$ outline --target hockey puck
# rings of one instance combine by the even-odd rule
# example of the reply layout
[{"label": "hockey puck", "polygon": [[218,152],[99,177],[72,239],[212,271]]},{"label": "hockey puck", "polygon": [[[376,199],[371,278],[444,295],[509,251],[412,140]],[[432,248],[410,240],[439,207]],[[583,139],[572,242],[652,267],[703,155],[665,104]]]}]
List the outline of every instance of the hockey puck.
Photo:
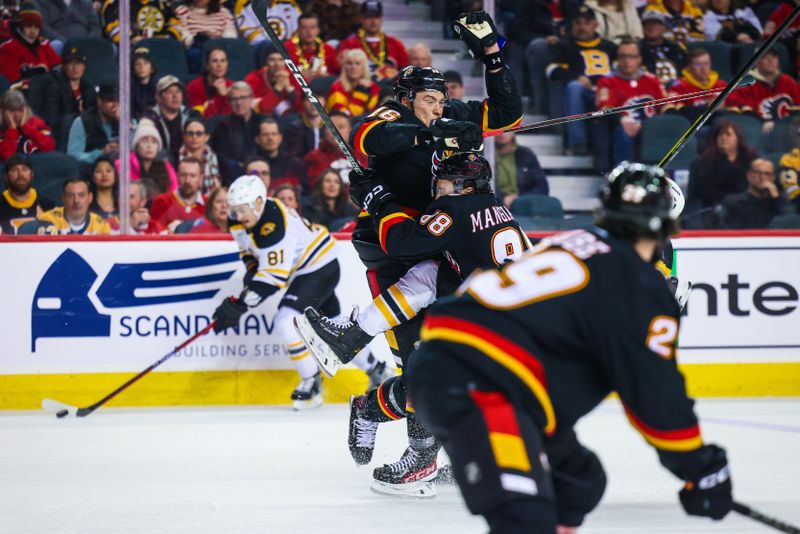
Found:
[{"label": "hockey puck", "polygon": [[69,412],[65,409],[62,409],[56,413],[56,416],[59,418],[63,418],[67,416]]}]

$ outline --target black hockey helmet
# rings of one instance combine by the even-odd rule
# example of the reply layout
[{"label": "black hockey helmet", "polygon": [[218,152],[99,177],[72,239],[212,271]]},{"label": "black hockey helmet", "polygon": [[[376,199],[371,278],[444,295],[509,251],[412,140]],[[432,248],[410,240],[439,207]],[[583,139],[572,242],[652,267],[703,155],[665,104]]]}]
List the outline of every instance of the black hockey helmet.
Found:
[{"label": "black hockey helmet", "polygon": [[491,183],[492,175],[490,166],[487,160],[479,154],[472,152],[458,153],[447,158],[440,162],[436,170],[435,177],[436,181],[445,180],[454,182],[454,193],[461,194],[466,187],[472,186],[476,193],[492,193]]},{"label": "black hockey helmet", "polygon": [[398,103],[405,95],[411,102],[415,101],[416,93],[429,90],[438,91],[444,95],[446,99],[449,98],[447,87],[444,75],[437,69],[430,67],[408,66],[401,71],[393,86],[393,90],[396,96]]},{"label": "black hockey helmet", "polygon": [[601,208],[597,211],[597,224],[614,235],[623,239],[632,240],[642,237],[664,240],[677,231],[677,223],[670,215],[673,202],[668,181],[663,169],[657,166],[638,163],[622,162],[609,173],[606,183],[600,191]]}]

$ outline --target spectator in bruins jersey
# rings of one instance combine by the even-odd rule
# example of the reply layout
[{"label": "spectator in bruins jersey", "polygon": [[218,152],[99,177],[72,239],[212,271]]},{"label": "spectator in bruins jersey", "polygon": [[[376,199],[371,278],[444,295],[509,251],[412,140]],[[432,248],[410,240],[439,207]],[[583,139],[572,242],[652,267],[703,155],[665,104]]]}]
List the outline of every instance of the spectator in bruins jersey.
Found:
[{"label": "spectator in bruins jersey", "polygon": [[189,157],[182,160],[178,167],[178,188],[174,191],[161,194],[154,198],[151,207],[151,216],[171,232],[184,220],[202,218],[205,212],[206,199],[200,191],[203,179],[201,162],[195,158]]},{"label": "spectator in bruins jersey", "polygon": [[100,156],[94,163],[92,167],[91,177],[92,201],[90,205],[90,211],[107,220],[115,229],[119,229],[119,209],[118,202],[119,180],[119,175],[113,160],[104,156]]},{"label": "spectator in bruins jersey", "polygon": [[362,50],[350,49],[342,53],[342,71],[340,76],[331,86],[326,99],[326,107],[328,111],[335,110],[347,113],[351,116],[358,116],[371,111],[377,107],[380,89],[377,83],[372,81],[367,61],[367,56]]},{"label": "spectator in bruins jersey", "polygon": [[755,156],[754,152],[748,145],[739,126],[731,121],[721,121],[714,130],[707,146],[697,159],[693,161],[690,167],[689,198],[700,200],[704,208],[712,207],[718,204],[727,195],[743,191],[747,185],[746,172]]},{"label": "spectator in bruins jersey", "polygon": [[[295,33],[298,27],[298,20],[302,11],[295,0],[270,0],[267,18],[279,39],[286,40]],[[246,40],[252,45],[259,45],[269,40],[263,30],[259,21],[255,15],[250,0],[227,0],[226,4],[231,5],[240,37]]]},{"label": "spectator in bruins jersey", "polygon": [[[326,127],[318,148],[307,153],[303,159],[308,177],[308,190],[317,190],[317,180],[325,169],[333,168],[343,176],[347,176],[352,167],[347,159],[343,154],[332,134]],[[330,115],[331,120],[341,135],[343,139],[348,139],[351,131],[350,116],[340,111],[333,111]]]},{"label": "spectator in bruins jersey", "polygon": [[84,111],[97,107],[97,94],[93,85],[85,78],[86,64],[87,60],[80,49],[72,47],[64,53],[62,69],[53,74],[53,81],[46,86],[43,117],[47,123],[53,127],[53,135],[56,139],[60,150],[65,148],[66,140],[69,129],[75,117]]},{"label": "spectator in bruins jersey", "polygon": [[49,72],[62,63],[61,59],[51,46],[48,40],[41,35],[43,20],[41,12],[31,3],[24,3],[20,11],[11,23],[11,38],[0,45],[0,75],[4,76],[8,82],[14,83],[20,80],[26,81],[32,76]]},{"label": "spectator in bruins jersey", "polygon": [[793,206],[796,212],[800,213],[800,118],[797,118],[792,121],[790,135],[794,147],[790,152],[783,154],[779,161],[779,180],[783,193]]},{"label": "spectator in bruins jersey", "polygon": [[689,0],[653,0],[647,4],[646,9],[658,12],[664,15],[667,29],[665,37],[670,40],[685,43],[705,40],[703,21],[704,13],[702,9],[693,5]]},{"label": "spectator in bruins jersey", "polygon": [[780,71],[779,54],[775,48],[770,48],[761,59],[757,62],[755,70],[752,74],[756,81],[753,85],[737,89],[727,98],[725,103],[727,108],[736,112],[752,114],[763,121],[763,131],[766,135],[772,132],[776,120],[784,118],[800,110],[800,89],[794,79]]},{"label": "spectator in bruins jersey", "polygon": [[265,55],[264,65],[260,68],[249,73],[244,80],[252,89],[253,96],[255,100],[253,106],[257,112],[263,115],[271,115],[279,117],[296,112],[301,112],[304,99],[302,93],[292,81],[290,72],[286,66],[280,53],[273,49],[269,49]]},{"label": "spectator in bruins jersey", "polygon": [[703,18],[706,41],[719,41],[731,43],[750,43],[760,38],[763,32],[761,23],[756,15],[749,6],[740,6],[732,0],[710,0],[707,10]]},{"label": "spectator in bruins jersey", "polygon": [[[130,0],[131,43],[135,44],[145,38],[159,37],[181,39],[181,35],[178,29],[178,22],[174,17],[172,6],[173,2],[166,0]],[[119,10],[120,0],[105,0],[100,11],[100,17],[104,37],[118,44],[120,39]]]},{"label": "spectator in bruins jersey", "polygon": [[[681,78],[670,87],[669,96],[687,95],[695,92],[717,88],[724,89],[727,83],[720,79],[718,73],[712,69],[711,55],[703,48],[694,48],[690,53],[689,65],[682,72]],[[716,97],[716,95],[711,95],[704,97],[698,97],[669,105],[664,107],[664,113],[673,109],[693,122]]]},{"label": "spectator in bruins jersey", "polygon": [[545,174],[534,152],[528,147],[518,146],[514,133],[505,133],[495,137],[496,163],[496,193],[505,206],[510,206],[520,195],[533,194],[547,195],[549,191],[549,185]]},{"label": "spectator in bruins jersey", "polygon": [[687,63],[687,50],[683,43],[669,40],[665,38],[666,26],[664,14],[657,11],[649,10],[642,15],[644,37],[640,44],[642,50],[643,64],[648,71],[658,77],[664,87],[668,89],[679,77],[680,73]]},{"label": "spectator in bruins jersey", "polygon": [[342,218],[355,218],[360,210],[351,202],[343,180],[338,170],[328,168],[321,173],[316,181],[316,186],[312,194],[304,200],[302,210],[303,216],[311,222],[321,224],[331,231],[339,230],[340,224],[333,228],[330,224],[336,221],[340,223]]},{"label": "spectator in bruins jersey", "polygon": [[213,47],[208,49],[205,55],[204,70],[202,74],[187,84],[187,98],[189,106],[207,117],[232,113],[228,94],[233,81],[226,78],[229,66],[227,53],[223,47]]},{"label": "spectator in bruins jersey", "polygon": [[50,127],[39,117],[34,115],[23,94],[17,90],[9,90],[0,97],[0,161],[4,161],[15,153],[31,154],[37,152],[50,152],[55,150],[56,144]]},{"label": "spectator in bruins jersey", "polygon": [[361,26],[357,32],[341,42],[338,49],[339,53],[352,49],[362,50],[367,55],[369,68],[374,81],[389,80],[395,77],[398,71],[409,64],[408,54],[404,44],[397,38],[386,34],[382,31],[383,15],[383,8],[380,0],[366,0],[362,5],[360,22]]},{"label": "spectator in bruins jersey", "polygon": [[186,0],[175,8],[175,17],[170,20],[172,31],[177,33],[186,48],[187,61],[190,73],[197,73],[201,67],[201,59],[203,52],[203,45],[208,39],[225,38],[237,38],[237,32],[233,16],[227,8],[222,6],[222,0]]},{"label": "spectator in bruins jersey", "polygon": [[119,151],[119,91],[116,82],[102,82],[99,88],[97,108],[86,109],[75,119],[70,127],[67,148],[67,153],[79,162],[89,166],[101,155],[107,155],[115,157]]},{"label": "spectator in bruins jersey", "polygon": [[34,220],[46,211],[51,209],[55,206],[50,200],[41,197],[32,185],[34,173],[26,155],[17,153],[7,159],[5,163],[5,170],[6,188],[0,197],[0,233],[7,235],[15,235],[22,224]]},{"label": "spectator in bruins jersey", "polygon": [[[550,95],[559,103],[551,112],[560,115],[559,110],[563,104],[564,114],[571,115],[594,110],[596,97],[596,84],[604,76],[611,72],[612,63],[616,54],[616,47],[613,43],[598,36],[597,31],[598,24],[594,11],[585,6],[581,6],[571,24],[571,36],[559,39],[552,49],[552,61],[545,70],[550,80],[563,83],[566,87],[561,97],[562,91],[550,91]],[[567,148],[573,154],[588,154],[589,140],[585,121],[576,121],[567,124]]]},{"label": "spectator in bruins jersey", "polygon": [[132,61],[131,70],[132,77],[131,82],[131,111],[133,118],[138,120],[146,111],[154,107],[157,102],[156,98],[157,86],[156,68],[148,48],[140,47],[134,50]]},{"label": "spectator in bruins jersey", "polygon": [[[641,66],[642,60],[639,44],[630,40],[623,40],[617,50],[617,68],[610,74],[600,79],[597,85],[596,100],[596,109],[605,109],[650,100],[664,98],[666,95],[657,77],[642,70]],[[595,167],[603,173],[623,161],[634,161],[634,154],[644,122],[659,111],[651,107],[595,121],[599,134],[595,136]],[[611,156],[609,161],[609,147]]]},{"label": "spectator in bruins jersey", "polygon": [[586,0],[585,5],[594,11],[599,22],[598,33],[601,37],[618,44],[625,38],[639,39],[643,37],[642,23],[633,1],[629,0]]},{"label": "spectator in bruins jersey", "polygon": [[774,217],[785,212],[787,208],[786,199],[777,187],[774,166],[771,161],[763,158],[755,158],[751,162],[746,174],[748,185],[744,192],[731,194],[725,197],[715,215],[720,219],[721,227],[733,229],[760,229],[767,228]]},{"label": "spectator in bruins jersey", "polygon": [[93,200],[90,183],[82,177],[74,177],[66,180],[63,185],[63,207],[57,207],[39,216],[40,226],[39,232],[51,235],[77,234],[90,235],[109,235],[112,231],[111,227],[107,221],[89,210]]},{"label": "spectator in bruins jersey", "polygon": [[336,50],[329,44],[324,42],[320,37],[319,19],[317,15],[312,13],[305,13],[299,16],[297,33],[284,43],[287,50],[307,81],[323,76],[334,76],[339,74],[340,69],[336,55]]}]

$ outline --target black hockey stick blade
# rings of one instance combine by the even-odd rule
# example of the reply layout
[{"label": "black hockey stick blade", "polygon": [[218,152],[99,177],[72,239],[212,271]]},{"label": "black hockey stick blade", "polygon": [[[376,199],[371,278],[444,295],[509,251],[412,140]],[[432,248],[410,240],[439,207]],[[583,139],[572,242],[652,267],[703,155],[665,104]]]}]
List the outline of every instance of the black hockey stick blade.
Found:
[{"label": "black hockey stick blade", "polygon": [[744,504],[734,501],[733,503],[732,510],[738,513],[777,530],[789,534],[800,534],[800,528],[797,527],[772,517],[767,516],[759,512]]},{"label": "black hockey stick blade", "polygon": [[253,0],[251,5],[255,15],[276,50],[281,54],[285,63],[307,99],[319,114],[321,119],[334,138],[342,152],[354,170],[363,175],[363,168],[354,155],[351,149],[331,120],[324,107],[315,95],[283,43],[278,37],[269,23],[267,18],[268,10],[268,0]]}]

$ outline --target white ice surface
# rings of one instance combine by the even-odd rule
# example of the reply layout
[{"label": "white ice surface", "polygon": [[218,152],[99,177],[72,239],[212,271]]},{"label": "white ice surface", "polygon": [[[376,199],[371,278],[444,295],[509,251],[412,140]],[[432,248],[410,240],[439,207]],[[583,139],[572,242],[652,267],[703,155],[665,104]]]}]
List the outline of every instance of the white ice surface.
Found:
[{"label": "white ice surface", "polygon": [[[334,404],[309,413],[293,413],[287,408],[147,409],[102,409],[84,419],[58,419],[43,412],[0,412],[0,534],[214,533],[355,533],[386,534],[487,532],[483,519],[469,516],[455,487],[439,488],[439,497],[429,501],[383,498],[369,492],[372,466],[396,459],[404,448],[405,423],[390,423],[380,428],[375,459],[369,468],[355,468],[346,447],[346,407]],[[600,507],[589,517],[581,533],[767,533],[771,530],[733,513],[721,523],[684,516],[676,498],[680,483],[658,465],[654,453],[627,423],[616,402],[606,402],[578,426],[582,441],[600,455],[609,476],[609,486]],[[729,451],[736,498],[764,512],[800,524],[800,400],[700,401],[698,405],[706,441],[723,443]]]}]

